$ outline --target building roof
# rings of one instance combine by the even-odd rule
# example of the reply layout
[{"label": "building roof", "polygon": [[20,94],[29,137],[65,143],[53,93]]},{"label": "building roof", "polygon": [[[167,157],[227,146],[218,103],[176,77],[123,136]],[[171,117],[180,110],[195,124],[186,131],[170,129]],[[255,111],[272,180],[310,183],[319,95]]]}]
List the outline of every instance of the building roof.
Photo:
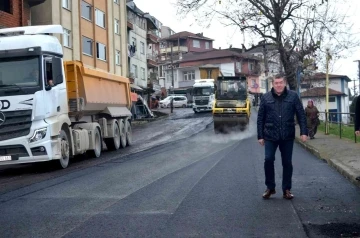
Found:
[{"label": "building roof", "polygon": [[162,39],[165,40],[175,40],[182,39],[193,38],[207,40],[214,41],[214,40],[207,37],[204,37],[202,33],[195,34],[187,31],[181,31],[183,32],[179,32],[172,35],[167,38]]},{"label": "building roof", "polygon": [[[324,87],[315,87],[301,93],[301,97],[322,97],[326,96],[326,88]],[[329,95],[332,96],[347,96],[346,94],[329,88]]]},{"label": "building roof", "polygon": [[184,54],[181,62],[187,62],[203,60],[209,59],[222,58],[235,57],[252,59],[257,60],[261,60],[257,57],[245,55],[228,50],[220,50],[214,49],[204,52],[197,52]]},{"label": "building roof", "polygon": [[[326,74],[322,72],[318,72],[320,73],[315,73],[311,78],[310,76],[309,80],[325,80],[326,78]],[[329,79],[338,79],[343,78],[348,82],[350,82],[351,81],[349,77],[345,75],[329,74]]]},{"label": "building roof", "polygon": [[[263,52],[263,44],[259,44],[255,46],[254,45],[250,48],[245,50],[247,51],[245,52],[252,53],[258,53]],[[277,50],[277,48],[276,44],[270,43],[265,43],[266,48],[268,51]]]}]

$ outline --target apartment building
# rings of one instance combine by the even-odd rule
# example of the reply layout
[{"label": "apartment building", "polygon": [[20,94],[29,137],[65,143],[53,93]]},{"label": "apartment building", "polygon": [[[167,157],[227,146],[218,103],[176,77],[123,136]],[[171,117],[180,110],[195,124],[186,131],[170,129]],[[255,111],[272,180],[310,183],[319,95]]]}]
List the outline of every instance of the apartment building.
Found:
[{"label": "apartment building", "polygon": [[7,28],[14,27],[27,26],[31,25],[31,7],[33,7],[46,1],[44,0],[0,0],[0,28]]},{"label": "apartment building", "polygon": [[128,61],[129,65],[129,77],[132,82],[133,83],[143,88],[147,88],[147,77],[148,73],[147,66],[147,31],[148,23],[147,18],[144,17],[145,13],[139,9],[133,1],[127,1],[127,20],[131,23],[132,27],[128,32],[128,38],[129,46],[128,44],[129,52],[129,57]]},{"label": "apartment building", "polygon": [[34,6],[31,10],[33,25],[59,24],[64,27],[64,34],[57,36],[62,44],[64,51],[64,60],[80,60],[87,66],[100,70],[124,76],[127,76],[128,69],[127,60],[127,30],[126,3],[122,0],[109,0],[105,1],[85,0],[46,0],[41,4]]}]

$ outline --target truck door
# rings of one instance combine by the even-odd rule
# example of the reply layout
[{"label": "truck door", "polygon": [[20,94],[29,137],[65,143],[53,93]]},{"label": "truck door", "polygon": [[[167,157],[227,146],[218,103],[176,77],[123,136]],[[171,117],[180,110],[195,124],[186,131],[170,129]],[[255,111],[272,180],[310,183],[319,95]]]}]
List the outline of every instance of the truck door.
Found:
[{"label": "truck door", "polygon": [[62,98],[65,91],[65,98],[66,96],[66,90],[64,91],[62,66],[61,59],[57,57],[51,56],[47,56],[49,57],[44,57],[44,63],[43,61],[44,71],[44,86],[45,90],[44,97],[44,102],[46,106],[46,112],[45,114],[46,118],[53,117],[59,115],[63,109],[60,103],[63,99]]}]

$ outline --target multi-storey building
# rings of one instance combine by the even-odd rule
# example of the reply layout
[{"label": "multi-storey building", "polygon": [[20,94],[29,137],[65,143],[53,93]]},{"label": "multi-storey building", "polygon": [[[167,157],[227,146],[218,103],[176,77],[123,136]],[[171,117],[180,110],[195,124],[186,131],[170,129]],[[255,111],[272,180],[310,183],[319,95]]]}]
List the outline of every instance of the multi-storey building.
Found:
[{"label": "multi-storey building", "polygon": [[[185,54],[192,53],[197,53],[209,51],[213,50],[213,39],[208,38],[204,37],[202,33],[195,34],[187,31],[182,32],[176,33],[169,36],[161,39],[160,46],[160,76],[166,80],[160,81],[160,84],[167,89],[170,87],[177,88],[179,87],[179,83],[177,71],[172,68],[178,68]],[[173,33],[169,29],[163,28],[167,35]]]},{"label": "multi-storey building", "polygon": [[121,75],[126,77],[128,71],[127,58],[127,30],[126,7],[125,1],[118,0],[106,1],[84,0],[63,0],[59,1],[47,0],[45,2],[36,6],[31,9],[33,25],[58,24],[64,26],[64,34],[57,36],[62,44],[64,49],[64,60],[80,60],[87,66],[108,72]]},{"label": "multi-storey building", "polygon": [[175,34],[175,30],[174,32],[170,27],[166,26],[162,26],[161,28],[162,38],[164,38],[164,39],[169,37],[174,34]]},{"label": "multi-storey building", "polygon": [[46,0],[0,0],[0,28],[15,27],[26,26],[31,25],[31,7],[33,7],[44,2]]},{"label": "multi-storey building", "polygon": [[147,18],[144,17],[145,13],[139,9],[133,1],[127,1],[127,18],[131,25],[131,27],[128,32],[128,47],[129,51],[128,56],[129,70],[129,74],[128,76],[133,83],[143,88],[147,87],[147,39],[147,29],[148,25]]}]

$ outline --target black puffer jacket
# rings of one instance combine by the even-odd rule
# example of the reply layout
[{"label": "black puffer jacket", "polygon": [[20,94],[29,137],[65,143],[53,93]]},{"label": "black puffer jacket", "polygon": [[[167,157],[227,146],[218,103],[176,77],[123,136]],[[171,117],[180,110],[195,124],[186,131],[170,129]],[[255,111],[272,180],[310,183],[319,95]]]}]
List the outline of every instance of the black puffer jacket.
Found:
[{"label": "black puffer jacket", "polygon": [[356,101],[355,108],[355,131],[359,131],[360,129],[360,96],[358,96]]},{"label": "black puffer jacket", "polygon": [[260,105],[258,113],[257,125],[258,139],[262,139],[274,141],[283,140],[290,140],[295,138],[295,114],[300,126],[300,135],[307,135],[306,118],[303,106],[297,94],[293,91],[287,90],[286,88],[282,95],[278,96],[273,89],[269,92],[263,95]]}]

